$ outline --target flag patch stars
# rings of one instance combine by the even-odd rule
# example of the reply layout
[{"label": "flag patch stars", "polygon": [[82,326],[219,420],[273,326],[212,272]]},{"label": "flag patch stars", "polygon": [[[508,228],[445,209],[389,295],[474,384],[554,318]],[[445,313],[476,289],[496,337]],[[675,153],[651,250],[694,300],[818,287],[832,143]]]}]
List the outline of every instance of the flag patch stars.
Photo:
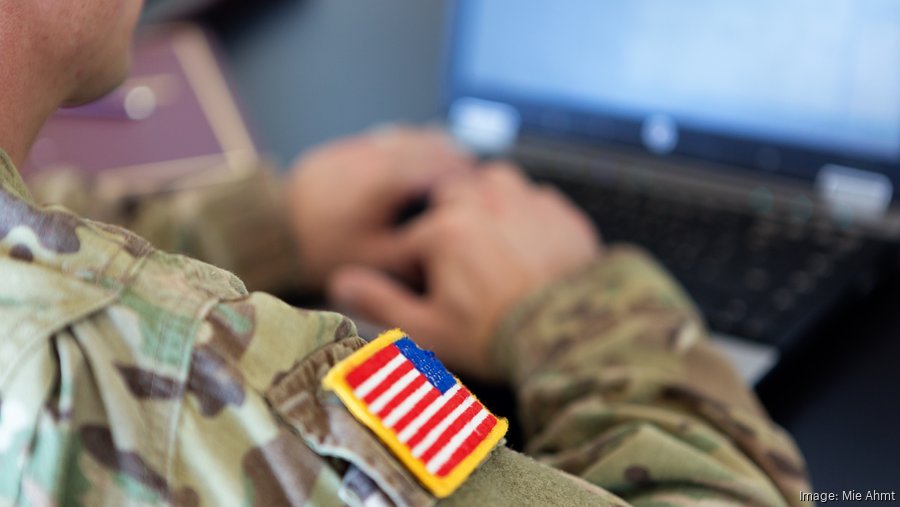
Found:
[{"label": "flag patch stars", "polygon": [[494,416],[429,352],[421,349],[399,329],[384,334],[332,368],[323,381],[324,388],[334,391],[351,413],[377,435],[398,458],[435,496],[443,498],[452,494],[481,463],[505,435],[508,425],[506,420]]}]

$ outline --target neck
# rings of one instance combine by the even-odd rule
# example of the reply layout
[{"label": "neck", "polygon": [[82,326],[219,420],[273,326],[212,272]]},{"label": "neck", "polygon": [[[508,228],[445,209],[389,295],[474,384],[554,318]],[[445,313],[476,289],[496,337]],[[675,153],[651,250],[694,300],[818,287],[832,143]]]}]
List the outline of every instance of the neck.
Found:
[{"label": "neck", "polygon": [[22,165],[31,146],[43,125],[65,99],[67,95],[67,88],[42,57],[29,49],[33,46],[28,42],[27,36],[14,29],[6,31],[9,25],[0,22],[0,149],[4,150],[15,164]]},{"label": "neck", "polygon": [[[10,73],[0,68],[0,120],[0,148],[7,152],[14,164],[21,166],[42,126],[65,98],[65,94],[56,91],[50,87],[43,86],[28,79],[27,72],[19,72],[13,68]],[[0,53],[0,62],[10,62]]]}]

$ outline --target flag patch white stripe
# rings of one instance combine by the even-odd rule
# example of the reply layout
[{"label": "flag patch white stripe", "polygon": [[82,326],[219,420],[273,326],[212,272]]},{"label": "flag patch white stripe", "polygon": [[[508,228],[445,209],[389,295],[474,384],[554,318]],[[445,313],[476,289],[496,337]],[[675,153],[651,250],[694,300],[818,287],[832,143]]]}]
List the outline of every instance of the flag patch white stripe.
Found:
[{"label": "flag patch white stripe", "polygon": [[474,433],[477,428],[490,414],[485,410],[481,409],[476,416],[451,438],[447,444],[427,463],[426,468],[430,473],[435,473],[452,457],[454,452]]},{"label": "flag patch white stripe", "polygon": [[394,370],[407,361],[407,359],[401,354],[399,354],[383,366],[369,378],[353,390],[358,397],[363,398],[369,394],[391,374]]},{"label": "flag patch white stripe", "polygon": [[422,376],[420,372],[414,368],[405,374],[394,384],[377,398],[370,404],[370,410],[375,413],[378,413],[404,389],[416,379]]},{"label": "flag patch white stripe", "polygon": [[476,401],[472,396],[467,398],[443,420],[431,430],[421,442],[412,449],[413,456],[420,457],[432,446],[446,429],[452,424]]},{"label": "flag patch white stripe", "polygon": [[430,383],[426,382],[416,390],[411,396],[396,407],[385,417],[384,422],[385,425],[392,428],[416,406],[434,387]]},{"label": "flag patch white stripe", "polygon": [[460,386],[458,383],[439,398],[435,400],[398,435],[399,440],[404,443],[408,442],[428,420],[460,390]]}]

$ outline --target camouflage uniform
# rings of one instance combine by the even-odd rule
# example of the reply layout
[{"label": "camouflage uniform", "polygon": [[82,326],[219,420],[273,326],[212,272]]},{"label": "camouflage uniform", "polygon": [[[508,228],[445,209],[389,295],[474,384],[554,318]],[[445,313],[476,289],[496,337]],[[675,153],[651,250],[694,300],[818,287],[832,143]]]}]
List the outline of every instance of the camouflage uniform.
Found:
[{"label": "camouflage uniform", "polygon": [[[0,152],[0,461],[0,505],[278,505],[287,504],[428,505],[436,502],[334,396],[319,386],[328,368],[363,345],[352,323],[338,314],[295,309],[266,294],[247,292],[242,282],[228,272],[185,257],[163,253],[129,231],[80,218],[61,208],[35,206],[9,160]],[[501,446],[445,504],[454,505],[799,505],[799,490],[809,490],[802,460],[787,434],[774,426],[725,361],[711,349],[695,311],[672,281],[648,258],[634,249],[618,248],[590,268],[527,299],[503,322],[493,354],[519,396],[531,459]]]}]

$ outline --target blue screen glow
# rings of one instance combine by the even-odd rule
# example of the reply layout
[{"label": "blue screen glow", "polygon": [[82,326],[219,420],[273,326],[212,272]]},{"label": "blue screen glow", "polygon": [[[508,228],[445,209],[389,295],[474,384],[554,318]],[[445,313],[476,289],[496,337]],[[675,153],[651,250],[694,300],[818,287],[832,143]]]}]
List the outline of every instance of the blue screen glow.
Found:
[{"label": "blue screen glow", "polygon": [[816,149],[827,147],[861,155],[891,159],[900,156],[900,0],[622,0],[484,0],[468,3],[459,43],[458,78],[468,88],[493,90],[638,119],[659,113],[671,117],[679,124],[703,130],[788,143]]}]

